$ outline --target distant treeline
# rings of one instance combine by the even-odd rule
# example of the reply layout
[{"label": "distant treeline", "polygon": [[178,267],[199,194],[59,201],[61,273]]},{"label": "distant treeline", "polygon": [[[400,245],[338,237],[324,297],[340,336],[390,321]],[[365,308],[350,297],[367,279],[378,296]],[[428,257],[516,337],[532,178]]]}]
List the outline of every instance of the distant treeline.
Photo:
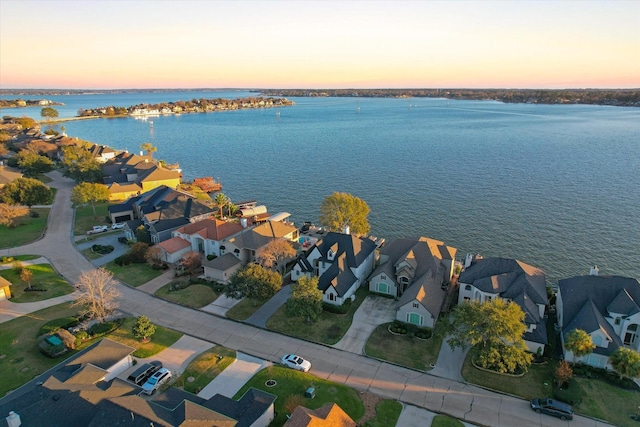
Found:
[{"label": "distant treeline", "polygon": [[139,116],[208,112],[219,111],[258,108],[269,108],[294,105],[294,103],[284,98],[260,97],[246,97],[232,100],[220,98],[212,99],[196,99],[185,101],[178,101],[153,104],[139,104],[128,107],[122,107],[110,106],[87,109],[81,109],[77,112],[79,117],[98,117]]},{"label": "distant treeline", "polygon": [[259,91],[266,96],[307,97],[386,97],[395,98],[428,97],[467,100],[493,100],[508,103],[570,104],[589,104],[640,107],[640,89],[562,89],[558,90],[518,89],[266,89]]},{"label": "distant treeline", "polygon": [[36,106],[44,106],[65,105],[61,103],[48,100],[36,100],[13,99],[9,100],[0,100],[0,108],[16,108]]}]

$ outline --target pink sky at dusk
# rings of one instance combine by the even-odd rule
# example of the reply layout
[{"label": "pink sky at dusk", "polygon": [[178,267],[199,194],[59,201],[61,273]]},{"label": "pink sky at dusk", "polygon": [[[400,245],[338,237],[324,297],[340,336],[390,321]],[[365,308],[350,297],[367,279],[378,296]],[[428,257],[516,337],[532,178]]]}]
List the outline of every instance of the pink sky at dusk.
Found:
[{"label": "pink sky at dusk", "polygon": [[183,2],[159,1],[33,1],[1,0],[0,5],[0,88],[324,88],[409,87],[640,88],[640,1],[352,1],[330,2],[294,1],[187,1]]}]

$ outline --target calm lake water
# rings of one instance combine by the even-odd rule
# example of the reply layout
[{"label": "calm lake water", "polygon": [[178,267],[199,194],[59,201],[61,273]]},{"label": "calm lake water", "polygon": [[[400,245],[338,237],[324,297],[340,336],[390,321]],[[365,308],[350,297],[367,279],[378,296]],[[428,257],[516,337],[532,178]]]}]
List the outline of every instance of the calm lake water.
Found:
[{"label": "calm lake water", "polygon": [[[387,238],[421,235],[434,238],[458,248],[459,259],[467,253],[516,258],[545,270],[550,282],[576,274],[587,274],[591,265],[598,265],[601,273],[640,278],[640,109],[593,106],[506,104],[488,101],[449,101],[442,99],[291,98],[297,105],[284,108],[154,117],[144,121],[127,118],[64,122],[68,135],[136,152],[144,141],[159,147],[155,157],[180,164],[186,181],[201,176],[212,176],[223,183],[223,191],[234,201],[253,199],[268,206],[271,213],[290,212],[295,222],[317,221],[321,199],[335,191],[349,192],[365,200],[370,205],[371,234]],[[61,117],[73,117],[80,108],[217,97],[235,98],[257,94],[227,91],[46,97],[66,103],[58,108]],[[39,117],[40,108],[4,110],[0,114]]]}]

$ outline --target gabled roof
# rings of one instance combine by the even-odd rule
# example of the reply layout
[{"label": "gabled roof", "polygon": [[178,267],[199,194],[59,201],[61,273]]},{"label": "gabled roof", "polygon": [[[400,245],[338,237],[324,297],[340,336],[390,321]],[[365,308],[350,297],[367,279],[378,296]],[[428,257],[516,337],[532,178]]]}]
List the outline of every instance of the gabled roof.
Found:
[{"label": "gabled roof", "polygon": [[357,278],[349,267],[347,261],[347,253],[341,252],[330,266],[319,278],[318,287],[323,293],[330,287],[334,288],[338,296],[342,297],[353,285],[357,280]]},{"label": "gabled roof", "polygon": [[212,218],[208,218],[203,220],[188,224],[176,230],[177,231],[184,234],[191,235],[197,234],[205,239],[216,241],[220,241],[245,229],[237,222],[228,222]]},{"label": "gabled roof", "polygon": [[242,264],[240,260],[230,253],[226,253],[220,257],[217,257],[211,260],[208,260],[203,263],[203,266],[214,269],[214,270],[225,271],[235,266]]},{"label": "gabled roof", "polygon": [[355,427],[356,423],[335,403],[328,403],[318,409],[312,410],[298,405],[283,427]]},{"label": "gabled roof", "polygon": [[635,301],[631,296],[626,289],[621,289],[620,291],[610,304],[607,307],[608,313],[622,314],[628,317],[633,315],[639,312],[640,308],[638,306],[639,301]]},{"label": "gabled roof", "polygon": [[352,268],[358,268],[376,248],[376,243],[367,238],[362,238],[347,234],[332,232],[328,232],[317,246],[322,257],[327,259],[328,252],[332,249],[338,255],[342,253],[346,254],[347,265]]},{"label": "gabled roof", "polygon": [[298,229],[295,226],[281,222],[268,221],[260,225],[250,228],[248,228],[238,234],[234,235],[226,240],[239,248],[254,250],[261,248],[273,240],[283,238]]},{"label": "gabled roof", "polygon": [[416,301],[422,305],[435,318],[437,318],[441,310],[447,292],[441,288],[441,281],[431,269],[414,280],[407,290],[402,295],[396,304],[397,309],[411,302]]},{"label": "gabled roof", "polygon": [[515,259],[499,258],[485,258],[477,260],[460,274],[459,283],[470,284],[484,292],[497,294],[502,298],[514,300],[526,293],[534,303],[546,305],[548,301],[546,290],[546,278],[542,270]]},{"label": "gabled roof", "polygon": [[158,244],[163,250],[169,254],[172,254],[191,246],[190,242],[180,237],[177,236],[164,241]]},{"label": "gabled roof", "polygon": [[593,300],[589,300],[574,317],[563,330],[562,332],[565,337],[569,333],[575,329],[581,329],[590,334],[599,331],[604,334],[605,338],[612,344],[605,348],[597,347],[592,351],[597,354],[610,355],[616,349],[622,345],[622,342],[615,332],[612,327],[600,313]]},{"label": "gabled roof", "polygon": [[20,178],[24,175],[23,174],[18,172],[13,171],[3,167],[0,167],[0,186],[2,186],[10,183],[14,181],[15,179]]}]

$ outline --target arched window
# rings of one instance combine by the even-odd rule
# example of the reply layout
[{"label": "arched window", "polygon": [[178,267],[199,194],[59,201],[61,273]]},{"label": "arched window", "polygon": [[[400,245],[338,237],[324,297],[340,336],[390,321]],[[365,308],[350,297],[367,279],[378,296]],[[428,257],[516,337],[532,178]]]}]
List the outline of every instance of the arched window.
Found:
[{"label": "arched window", "polygon": [[470,285],[465,285],[465,291],[470,291],[472,290],[472,286]]},{"label": "arched window", "polygon": [[629,346],[633,346],[637,343],[638,335],[638,324],[632,324],[627,327],[627,329],[624,338],[624,345]]}]

